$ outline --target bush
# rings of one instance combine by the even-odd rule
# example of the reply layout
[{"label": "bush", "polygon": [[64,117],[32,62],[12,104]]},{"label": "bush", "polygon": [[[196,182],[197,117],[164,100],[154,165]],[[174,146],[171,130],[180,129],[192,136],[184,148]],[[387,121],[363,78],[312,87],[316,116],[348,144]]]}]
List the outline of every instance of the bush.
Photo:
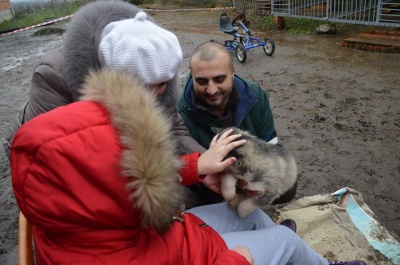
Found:
[{"label": "bush", "polygon": [[127,2],[135,5],[140,5],[144,3],[144,0],[127,0]]}]

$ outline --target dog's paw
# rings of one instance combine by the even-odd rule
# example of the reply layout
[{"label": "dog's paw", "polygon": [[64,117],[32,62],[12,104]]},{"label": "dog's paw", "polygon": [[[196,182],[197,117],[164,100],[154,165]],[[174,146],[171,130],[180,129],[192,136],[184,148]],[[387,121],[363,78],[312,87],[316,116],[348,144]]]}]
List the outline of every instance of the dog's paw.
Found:
[{"label": "dog's paw", "polygon": [[236,192],[231,190],[222,190],[222,195],[226,201],[230,201],[233,200],[236,194]]},{"label": "dog's paw", "polygon": [[225,200],[229,201],[231,200],[235,197],[236,193],[236,185],[237,179],[231,174],[225,174],[221,179],[221,193]]},{"label": "dog's paw", "polygon": [[237,211],[240,217],[242,217],[242,218],[246,216],[250,213],[257,209],[258,207],[255,203],[254,198],[250,198],[245,200],[238,204]]}]

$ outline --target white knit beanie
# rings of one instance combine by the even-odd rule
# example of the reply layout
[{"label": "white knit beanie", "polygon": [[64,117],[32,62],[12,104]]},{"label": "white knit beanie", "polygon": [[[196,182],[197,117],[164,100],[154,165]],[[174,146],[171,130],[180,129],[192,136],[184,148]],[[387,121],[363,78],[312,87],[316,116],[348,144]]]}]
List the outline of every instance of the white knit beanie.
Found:
[{"label": "white knit beanie", "polygon": [[99,47],[99,59],[102,67],[126,72],[131,74],[143,82],[148,85],[166,82],[172,79],[177,73],[178,69],[182,62],[182,51],[177,37],[172,33],[147,20],[147,14],[143,12],[136,13],[135,18],[122,20],[109,23],[102,31]]}]

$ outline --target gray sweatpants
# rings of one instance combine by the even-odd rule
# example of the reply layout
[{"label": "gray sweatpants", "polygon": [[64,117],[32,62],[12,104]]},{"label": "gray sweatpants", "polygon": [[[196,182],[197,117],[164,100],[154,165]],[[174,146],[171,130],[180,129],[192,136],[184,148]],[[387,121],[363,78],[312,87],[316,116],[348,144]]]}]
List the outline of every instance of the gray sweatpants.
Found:
[{"label": "gray sweatpants", "polygon": [[220,234],[227,244],[228,248],[232,248],[239,245],[247,247],[252,254],[256,265],[284,265],[288,264],[307,265],[325,265],[329,262],[315,251],[301,239],[298,235],[288,228],[281,225],[277,225],[271,220],[269,216],[259,209],[242,218],[225,203],[219,203],[217,204],[207,205],[193,208],[187,211],[196,215]]}]

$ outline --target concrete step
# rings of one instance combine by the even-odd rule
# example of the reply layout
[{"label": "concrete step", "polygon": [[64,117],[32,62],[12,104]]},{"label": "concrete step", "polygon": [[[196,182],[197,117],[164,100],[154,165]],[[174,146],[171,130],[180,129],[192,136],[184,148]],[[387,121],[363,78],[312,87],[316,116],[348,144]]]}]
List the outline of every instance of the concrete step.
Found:
[{"label": "concrete step", "polygon": [[342,42],[343,47],[353,48],[371,51],[377,52],[396,53],[400,53],[400,31],[395,30],[395,31],[376,30],[373,34],[361,33],[358,34],[353,37],[345,38]]}]

